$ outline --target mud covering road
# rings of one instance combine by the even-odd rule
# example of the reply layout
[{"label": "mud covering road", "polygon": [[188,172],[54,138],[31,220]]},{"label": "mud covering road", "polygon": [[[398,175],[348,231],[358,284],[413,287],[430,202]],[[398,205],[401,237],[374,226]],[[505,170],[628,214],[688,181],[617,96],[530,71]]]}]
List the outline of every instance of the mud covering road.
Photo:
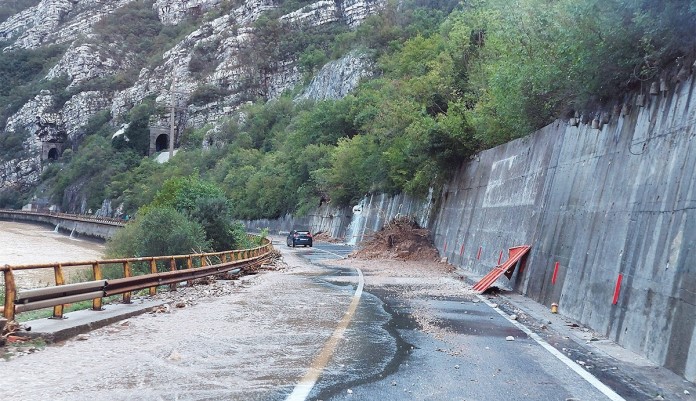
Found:
[{"label": "mud covering road", "polygon": [[[273,243],[283,254],[286,266],[235,281],[218,281],[215,285],[229,286],[226,290],[215,289],[216,297],[198,298],[183,308],[171,307],[171,313],[146,314],[90,333],[83,340],[75,339],[0,363],[0,400],[286,400],[326,346],[340,322],[344,321],[359,282],[356,268],[362,269],[365,289],[334,351],[321,367],[320,375],[305,399],[318,400],[574,400],[591,401],[621,399],[601,392],[491,307],[469,292],[468,287],[446,264],[430,262],[339,259],[351,250],[340,245],[317,243],[314,248],[288,248],[278,238]],[[200,286],[199,295],[212,293],[206,286]]]},{"label": "mud covering road", "polygon": [[255,400],[282,399],[292,388],[317,350],[334,329],[335,322],[341,318],[353,294],[353,287],[348,285],[331,285],[315,280],[323,269],[304,262],[291,254],[285,257],[287,267],[280,271],[271,271],[225,283],[236,288],[231,294],[220,298],[201,299],[194,305],[180,309],[173,306],[170,313],[146,314],[93,332],[84,340],[70,340],[18,358],[0,362],[0,400]]}]

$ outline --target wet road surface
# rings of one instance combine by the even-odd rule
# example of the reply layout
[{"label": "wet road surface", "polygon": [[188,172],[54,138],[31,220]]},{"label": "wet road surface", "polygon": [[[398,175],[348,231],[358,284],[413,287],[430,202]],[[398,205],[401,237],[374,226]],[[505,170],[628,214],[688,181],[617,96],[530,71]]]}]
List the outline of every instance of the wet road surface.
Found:
[{"label": "wet road surface", "polygon": [[[622,399],[603,394],[526,334],[477,297],[462,292],[462,296],[447,297],[435,296],[402,297],[403,288],[398,285],[371,285],[370,275],[365,276],[365,293],[355,319],[326,371],[307,399],[320,400],[478,400],[496,399],[511,400],[597,400]],[[290,250],[312,262],[324,264],[333,273],[320,279],[330,282],[345,282],[344,277],[356,274],[352,269],[331,267],[325,259],[342,257],[350,252],[350,248],[340,245],[327,245],[319,243],[312,248]],[[430,315],[431,330],[424,330],[413,316],[418,310],[427,310]],[[509,336],[514,337],[514,341],[505,340]]]},{"label": "wet road surface", "polygon": [[[525,332],[467,290],[468,286],[439,263],[402,265],[398,262],[343,259],[352,249],[342,245],[317,243],[314,248],[289,248],[276,239],[275,246],[281,250],[288,266],[231,282],[221,281],[215,284],[231,289],[223,296],[206,296],[210,291],[206,285],[189,288],[198,292],[192,305],[163,314],[149,314],[94,331],[83,341],[75,339],[5,362],[0,359],[0,399],[26,400],[252,400],[267,401],[286,400],[312,365],[321,366],[321,374],[305,398],[313,400],[564,400],[595,401],[613,399],[604,395]],[[352,315],[346,318],[359,288],[358,267],[364,275],[364,289]],[[317,358],[338,332],[338,342],[325,362],[317,364]],[[345,321],[345,331],[336,330]]]}]

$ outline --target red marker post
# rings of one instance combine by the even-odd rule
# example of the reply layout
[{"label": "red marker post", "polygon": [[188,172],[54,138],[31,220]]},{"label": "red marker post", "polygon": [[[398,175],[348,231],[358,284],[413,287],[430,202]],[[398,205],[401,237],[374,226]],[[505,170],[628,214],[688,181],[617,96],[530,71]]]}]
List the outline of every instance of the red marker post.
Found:
[{"label": "red marker post", "polygon": [[552,277],[552,285],[555,285],[559,268],[559,262],[556,262],[555,264],[554,271]]},{"label": "red marker post", "polygon": [[479,260],[480,260],[480,256],[482,251],[482,247],[480,246],[477,253],[476,259]]},{"label": "red marker post", "polygon": [[623,276],[622,274],[619,274],[617,280],[614,293],[613,300],[612,304],[615,305],[617,304],[620,293],[621,284]]}]

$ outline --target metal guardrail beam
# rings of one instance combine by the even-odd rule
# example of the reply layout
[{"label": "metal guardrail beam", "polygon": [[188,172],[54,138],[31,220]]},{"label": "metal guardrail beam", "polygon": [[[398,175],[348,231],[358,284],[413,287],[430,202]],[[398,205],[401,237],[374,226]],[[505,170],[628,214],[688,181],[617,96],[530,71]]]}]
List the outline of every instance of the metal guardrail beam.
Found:
[{"label": "metal guardrail beam", "polygon": [[106,284],[106,280],[101,280],[97,281],[92,281],[70,284],[59,286],[40,288],[21,291],[17,292],[15,304],[34,302],[46,299],[57,298],[55,297],[62,296],[75,295],[87,292],[93,292],[97,290],[103,290]]},{"label": "metal guardrail beam", "polygon": [[[229,272],[241,272],[253,270],[265,261],[273,248],[269,240],[264,239],[263,245],[254,248],[219,252],[151,257],[114,259],[91,261],[79,261],[12,266],[8,265],[0,266],[0,272],[4,274],[5,292],[4,306],[0,308],[0,313],[9,320],[13,320],[16,313],[54,306],[54,317],[62,317],[64,304],[93,299],[93,310],[101,310],[102,297],[123,294],[123,303],[129,303],[131,292],[149,288],[151,296],[155,294],[158,286],[170,284],[174,290],[176,284],[185,281],[190,283],[196,279],[211,275]],[[57,285],[50,287],[17,291],[14,278],[14,270],[53,269]],[[76,266],[90,266],[96,280],[72,284],[63,284],[63,268]],[[102,268],[107,265],[122,265],[124,278],[107,280],[102,279]],[[152,273],[132,276],[132,264],[148,262]],[[166,263],[172,271],[157,272],[157,261]],[[198,260],[201,267],[194,267],[194,260]],[[182,268],[177,270],[177,261],[181,261]],[[220,263],[210,264],[211,260],[218,259]],[[23,211],[24,214],[46,214]]]},{"label": "metal guardrail beam", "polygon": [[61,305],[103,297],[104,290],[75,295],[58,297],[24,304],[15,304],[15,313],[18,313]]},{"label": "metal guardrail beam", "polygon": [[[238,273],[254,270],[266,260],[272,247],[268,242],[264,247],[266,252],[259,252],[258,256],[211,265],[193,268],[154,273],[109,280],[100,280],[35,289],[26,290],[17,292],[13,282],[13,270],[11,266],[6,266],[5,275],[5,306],[2,311],[5,318],[12,321],[17,313],[50,307],[61,307],[58,311],[58,315],[54,312],[54,317],[62,317],[62,305],[91,299],[94,300],[109,296],[124,294],[124,303],[130,302],[130,293],[134,291],[193,280],[212,275],[231,272]],[[123,264],[129,264],[128,260]]]}]

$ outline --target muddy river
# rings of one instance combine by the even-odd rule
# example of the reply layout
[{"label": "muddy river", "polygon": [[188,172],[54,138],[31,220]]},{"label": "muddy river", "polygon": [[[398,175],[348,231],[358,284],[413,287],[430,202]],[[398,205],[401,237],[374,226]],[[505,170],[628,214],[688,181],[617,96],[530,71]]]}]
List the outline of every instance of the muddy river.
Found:
[{"label": "muddy river", "polygon": [[[64,234],[55,232],[48,226],[14,222],[0,221],[0,265],[20,265],[72,261],[88,261],[102,259],[104,250],[103,243],[81,238],[71,238]],[[53,269],[32,270],[15,271],[16,284],[19,289],[55,285]],[[90,270],[89,266],[82,268],[65,268],[66,280],[69,282],[78,275]]]}]

